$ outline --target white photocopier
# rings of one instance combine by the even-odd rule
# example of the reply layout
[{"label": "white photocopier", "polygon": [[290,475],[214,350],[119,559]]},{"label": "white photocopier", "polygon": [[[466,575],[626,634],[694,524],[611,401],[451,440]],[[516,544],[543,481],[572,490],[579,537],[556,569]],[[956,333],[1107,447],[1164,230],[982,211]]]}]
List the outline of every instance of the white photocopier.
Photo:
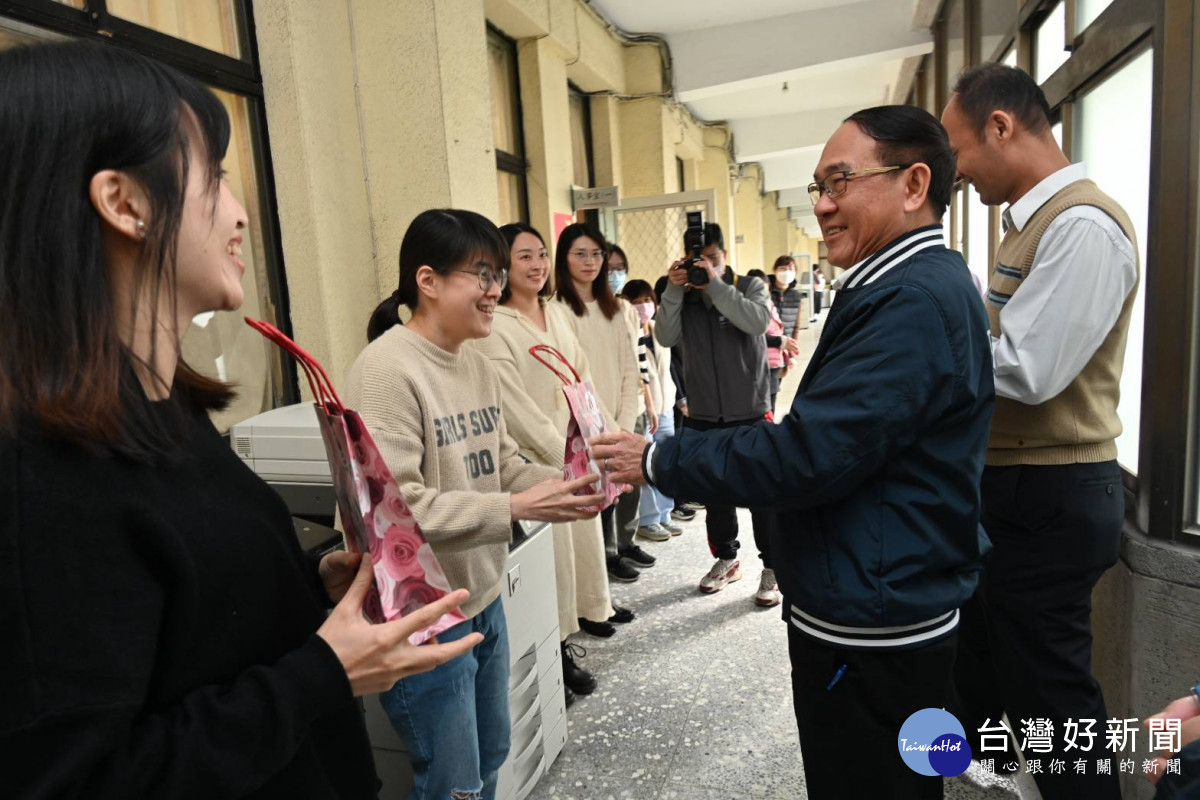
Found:
[{"label": "white photocopier", "polygon": [[[501,595],[507,619],[511,660],[509,699],[512,724],[512,745],[508,759],[501,769],[496,796],[502,800],[524,800],[560,753],[566,741],[566,720],[560,652],[553,545],[550,525],[544,523],[522,522],[516,524]],[[303,403],[271,410],[232,427],[231,444],[239,457],[282,496],[296,521],[298,535],[313,540],[311,530],[332,524],[335,502],[330,471],[313,403]],[[376,767],[383,784],[380,800],[401,800],[409,794],[412,781],[407,754],[375,696],[363,697],[368,731],[373,748]]]}]

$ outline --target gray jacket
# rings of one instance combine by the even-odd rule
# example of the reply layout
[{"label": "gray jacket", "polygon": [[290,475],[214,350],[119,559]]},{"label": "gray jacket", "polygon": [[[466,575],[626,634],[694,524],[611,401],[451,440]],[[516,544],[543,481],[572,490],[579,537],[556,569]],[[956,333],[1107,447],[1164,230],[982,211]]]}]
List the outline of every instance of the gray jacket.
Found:
[{"label": "gray jacket", "polygon": [[656,318],[655,337],[662,346],[677,347],[681,350],[689,416],[707,422],[740,421],[764,417],[769,405],[769,376],[764,335],[770,321],[770,300],[766,286],[761,280],[741,278],[736,287],[724,281],[711,282],[707,290],[689,289],[669,283],[663,293]]}]

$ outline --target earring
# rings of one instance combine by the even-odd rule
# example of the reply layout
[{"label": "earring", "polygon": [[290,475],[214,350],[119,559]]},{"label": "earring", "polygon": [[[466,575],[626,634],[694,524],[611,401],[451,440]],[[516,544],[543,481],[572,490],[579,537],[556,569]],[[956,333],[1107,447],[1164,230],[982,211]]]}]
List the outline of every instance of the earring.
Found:
[{"label": "earring", "polygon": [[136,228],[138,235],[141,239],[146,239],[146,223],[142,220],[138,219],[136,223]]}]

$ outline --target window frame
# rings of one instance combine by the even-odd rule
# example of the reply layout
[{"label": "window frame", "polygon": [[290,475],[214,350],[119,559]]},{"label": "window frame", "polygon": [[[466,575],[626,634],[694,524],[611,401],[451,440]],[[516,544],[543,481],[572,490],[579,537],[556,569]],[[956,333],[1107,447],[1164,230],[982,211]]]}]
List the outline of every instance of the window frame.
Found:
[{"label": "window frame", "polygon": [[[1200,547],[1200,526],[1197,522],[1198,469],[1197,412],[1200,342],[1197,338],[1200,264],[1200,242],[1197,237],[1198,201],[1196,182],[1200,176],[1200,125],[1193,118],[1193,109],[1200,108],[1200,50],[1194,37],[1200,33],[1200,0],[1114,0],[1086,29],[1073,36],[1074,0],[1061,0],[1067,4],[1067,38],[1072,50],[1069,59],[1041,84],[1051,108],[1063,116],[1065,143],[1074,140],[1074,99],[1110,77],[1151,46],[1154,53],[1152,101],[1149,210],[1146,263],[1142,265],[1140,290],[1146,299],[1142,373],[1142,408],[1139,423],[1139,475],[1123,470],[1127,522],[1147,537]],[[1034,0],[1021,10],[1022,29],[1029,33],[1039,22],[1054,0]]]},{"label": "window frame", "polygon": [[[1062,122],[1065,153],[1071,158],[1077,121],[1075,100],[1152,47],[1154,51],[1147,257],[1141,271],[1145,310],[1139,437],[1139,475],[1123,471],[1127,525],[1148,536],[1193,547],[1200,546],[1200,251],[1200,118],[1200,31],[1200,0],[1113,0],[1087,28],[1075,34],[1076,0],[1029,0],[1020,7],[1012,29],[990,54],[980,53],[975,38],[978,0],[965,0],[966,51],[997,62],[1015,47],[1018,66],[1033,75],[1034,33],[1058,3],[1063,3],[1067,60],[1041,84],[1052,111],[1052,123]],[[946,3],[941,3],[932,26],[935,49],[928,63],[935,86],[936,113],[945,107],[952,86],[946,72]],[[1000,236],[999,208],[994,208],[989,221],[989,248],[993,258]],[[966,221],[950,215],[951,236]],[[921,106],[916,80],[909,97]],[[979,63],[977,58],[967,58],[965,67]]]},{"label": "window frame", "polygon": [[[269,132],[252,3],[238,0],[235,4],[241,59],[196,45],[108,14],[106,0],[87,0],[85,11],[49,0],[0,0],[0,17],[17,20],[51,32],[75,38],[102,41],[159,60],[208,85],[250,99],[250,145],[254,155],[255,173],[263,215],[262,244],[265,257],[263,266],[268,290],[266,300],[273,309],[271,322],[288,336],[292,335],[291,310],[276,195],[273,164],[269,143]],[[298,403],[301,399],[297,368],[292,359],[283,357],[276,348],[268,348],[268,366],[270,370],[271,404],[276,407]]]}]

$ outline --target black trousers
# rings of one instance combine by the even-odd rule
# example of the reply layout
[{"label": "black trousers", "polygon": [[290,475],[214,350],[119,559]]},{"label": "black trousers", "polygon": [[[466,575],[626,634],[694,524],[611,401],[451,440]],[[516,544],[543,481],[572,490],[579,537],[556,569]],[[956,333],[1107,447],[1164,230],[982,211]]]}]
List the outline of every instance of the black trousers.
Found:
[{"label": "black trousers", "polygon": [[[636,531],[635,523],[638,518],[641,492],[640,487],[635,487],[632,491],[620,495],[616,503],[601,512],[601,520],[604,542],[607,555],[615,555],[619,549],[630,546],[633,542]],[[645,431],[644,417],[640,414],[635,421],[634,432],[640,435]]]},{"label": "black trousers", "polygon": [[[1046,717],[1053,723],[1052,752],[1025,752],[1026,759],[1040,759],[1042,772],[1033,774],[1044,800],[1120,798],[1118,775],[1096,775],[1095,759],[1105,755],[1121,757],[1104,749],[1107,712],[1099,684],[1092,675],[1091,595],[1098,579],[1118,560],[1124,507],[1120,468],[1113,462],[1056,466],[986,467],[982,481],[983,525],[994,545],[975,595],[963,608],[955,677],[955,708],[977,758],[996,757],[997,764],[1017,761],[1014,753],[981,752],[978,730],[988,718],[993,728],[1005,711],[1021,744],[1023,721]],[[1067,720],[1095,719],[1096,740],[1090,752],[1065,751],[1064,724]],[[1066,762],[1064,774],[1051,774],[1049,764],[1055,758]],[[1087,762],[1087,774],[1076,775],[1072,762],[1081,758]]]},{"label": "black trousers", "polygon": [[[943,778],[917,774],[904,763],[898,749],[898,735],[905,720],[919,709],[945,707],[953,669],[956,645],[954,636],[914,650],[879,652],[843,649],[807,637],[789,623],[789,652],[792,669],[793,697],[809,800],[885,799],[942,800]],[[827,688],[842,664],[847,668],[832,688]]]},{"label": "black trousers", "polygon": [[[709,546],[715,558],[736,559],[740,545],[738,538],[739,528],[736,513],[736,507],[716,505],[705,503],[706,513],[706,529]],[[751,514],[754,540],[764,567],[771,568],[769,549],[769,532],[775,523],[775,512],[765,509],[752,509]],[[688,417],[682,422],[685,428],[703,431],[745,426],[760,422],[761,418],[727,422],[707,422]]]}]

